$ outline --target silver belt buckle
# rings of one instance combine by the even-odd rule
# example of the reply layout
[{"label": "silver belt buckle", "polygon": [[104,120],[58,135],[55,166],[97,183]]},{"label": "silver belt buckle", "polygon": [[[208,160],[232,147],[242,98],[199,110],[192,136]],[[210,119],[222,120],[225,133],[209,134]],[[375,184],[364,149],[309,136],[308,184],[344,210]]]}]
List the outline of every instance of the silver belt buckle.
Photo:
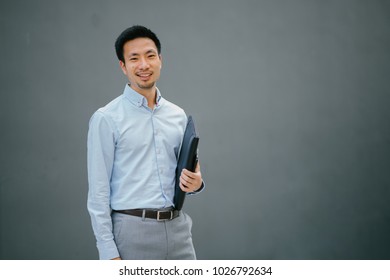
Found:
[{"label": "silver belt buckle", "polygon": [[160,219],[160,213],[162,213],[169,212],[167,211],[157,211],[157,221],[172,220],[173,218],[173,211],[169,211],[170,212],[170,218],[168,219]]}]

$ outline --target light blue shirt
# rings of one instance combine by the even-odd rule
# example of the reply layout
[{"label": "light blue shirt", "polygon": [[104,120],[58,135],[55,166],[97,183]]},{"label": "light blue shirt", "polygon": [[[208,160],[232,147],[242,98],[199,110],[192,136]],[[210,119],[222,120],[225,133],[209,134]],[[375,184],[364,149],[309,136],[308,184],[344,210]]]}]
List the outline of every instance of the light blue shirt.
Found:
[{"label": "light blue shirt", "polygon": [[164,99],[158,90],[154,109],[149,108],[145,97],[133,90],[130,86],[126,85],[123,94],[95,112],[91,118],[89,125],[88,138],[88,181],[89,185],[88,200],[88,208],[90,215],[99,253],[101,259],[111,259],[119,256],[112,231],[111,209],[118,210],[144,208],[161,208],[173,206],[173,202],[177,160],[187,120],[185,112],[179,107]]}]

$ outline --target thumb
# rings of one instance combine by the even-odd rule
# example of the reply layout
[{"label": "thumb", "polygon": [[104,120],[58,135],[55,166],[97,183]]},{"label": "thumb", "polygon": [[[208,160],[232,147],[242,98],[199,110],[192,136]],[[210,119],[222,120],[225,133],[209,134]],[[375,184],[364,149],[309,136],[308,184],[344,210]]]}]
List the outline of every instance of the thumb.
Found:
[{"label": "thumb", "polygon": [[195,173],[200,172],[200,166],[199,162],[198,162],[195,169]]}]

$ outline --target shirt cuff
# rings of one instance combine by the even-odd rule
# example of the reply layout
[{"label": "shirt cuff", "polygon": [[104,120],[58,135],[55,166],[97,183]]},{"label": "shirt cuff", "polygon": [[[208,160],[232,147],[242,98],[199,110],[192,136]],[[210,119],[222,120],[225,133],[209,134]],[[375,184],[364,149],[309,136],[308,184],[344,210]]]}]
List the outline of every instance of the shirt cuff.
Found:
[{"label": "shirt cuff", "polygon": [[109,241],[99,242],[97,243],[97,247],[99,252],[99,256],[100,260],[109,260],[115,258],[120,257],[117,247],[113,239]]},{"label": "shirt cuff", "polygon": [[188,195],[192,195],[197,194],[203,191],[205,187],[205,184],[203,180],[202,183],[201,187],[197,190],[196,191],[187,193]]}]

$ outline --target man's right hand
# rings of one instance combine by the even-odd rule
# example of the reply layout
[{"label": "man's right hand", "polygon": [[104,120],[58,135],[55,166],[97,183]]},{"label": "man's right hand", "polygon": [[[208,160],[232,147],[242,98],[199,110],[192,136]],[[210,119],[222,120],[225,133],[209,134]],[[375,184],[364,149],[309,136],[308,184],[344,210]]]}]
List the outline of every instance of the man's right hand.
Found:
[{"label": "man's right hand", "polygon": [[121,258],[119,257],[117,257],[112,259],[110,260],[121,260]]}]

